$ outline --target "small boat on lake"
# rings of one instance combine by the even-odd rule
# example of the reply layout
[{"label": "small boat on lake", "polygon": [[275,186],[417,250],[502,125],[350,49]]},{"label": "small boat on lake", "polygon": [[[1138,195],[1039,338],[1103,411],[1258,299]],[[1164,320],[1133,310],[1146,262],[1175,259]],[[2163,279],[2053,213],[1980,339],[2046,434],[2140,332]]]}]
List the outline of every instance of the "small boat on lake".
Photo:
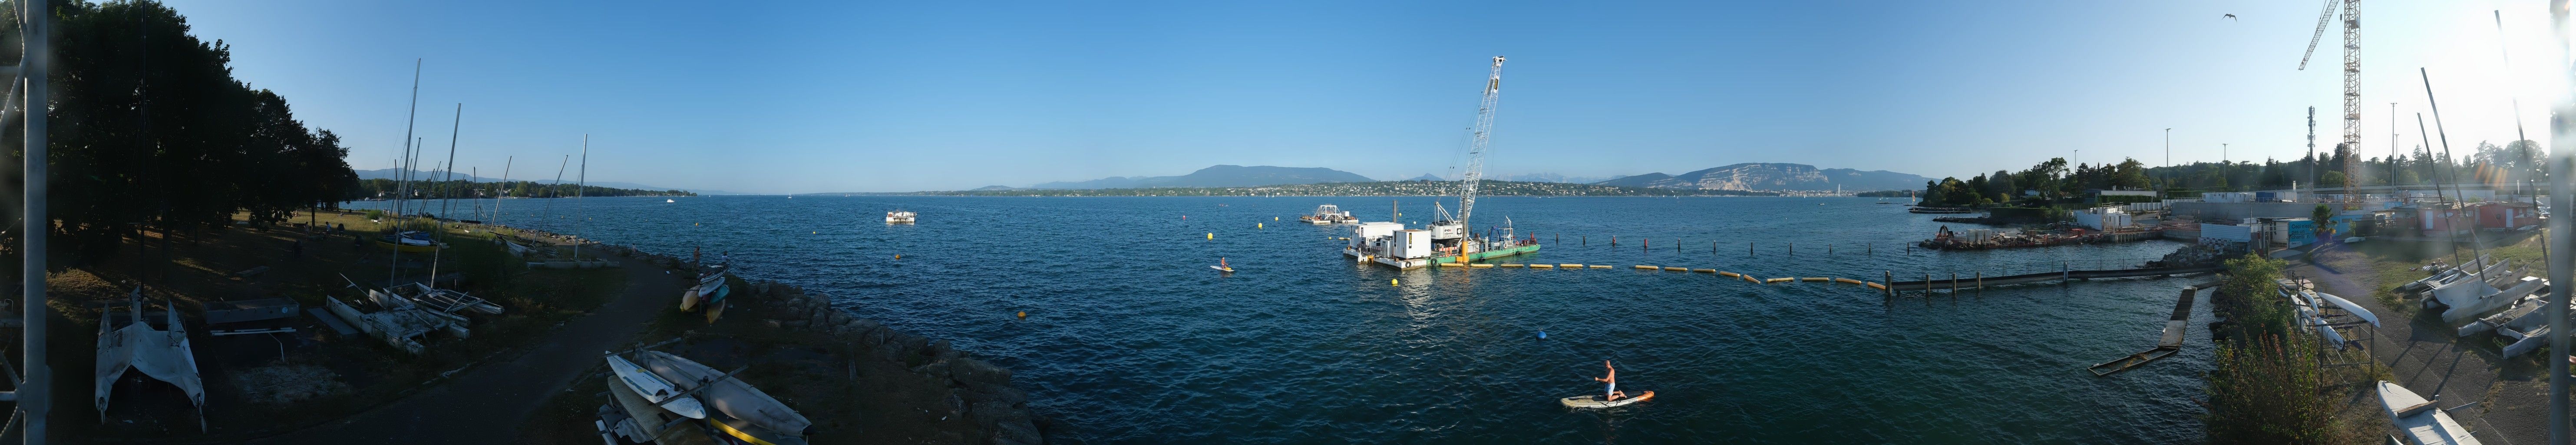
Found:
[{"label": "small boat on lake", "polygon": [[915,224],[917,214],[914,211],[898,211],[886,212],[885,221],[888,224]]},{"label": "small boat on lake", "polygon": [[1299,216],[1300,220],[1313,224],[1323,225],[1328,224],[1335,224],[1354,223],[1359,221],[1348,211],[1340,210],[1337,205],[1326,204],[1318,206],[1312,214]]},{"label": "small boat on lake", "polygon": [[1227,265],[1225,259],[1221,256],[1219,265],[1208,266],[1213,269],[1228,273],[1234,272],[1234,269]]}]

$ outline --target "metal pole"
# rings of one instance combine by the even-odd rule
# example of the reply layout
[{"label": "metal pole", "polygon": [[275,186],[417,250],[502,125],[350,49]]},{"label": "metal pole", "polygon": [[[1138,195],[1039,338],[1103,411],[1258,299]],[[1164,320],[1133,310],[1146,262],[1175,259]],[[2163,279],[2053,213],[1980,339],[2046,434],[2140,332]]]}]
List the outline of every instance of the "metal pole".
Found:
[{"label": "metal pole", "polygon": [[[2564,286],[2552,286],[2548,312],[2550,327],[2550,355],[2542,359],[2550,365],[2550,441],[2556,445],[2570,445],[2569,367],[2570,329],[2568,306],[2571,291]],[[2551,199],[2556,209],[2576,209],[2576,176],[2576,165],[2576,127],[2568,120],[2576,117],[2576,98],[2561,93],[2558,109],[2551,121],[2554,134],[2550,164]],[[2549,278],[2562,281],[2576,275],[2576,235],[2568,218],[2552,218],[2546,243],[2555,245],[2549,256]],[[2573,32],[2569,24],[2569,0],[2552,0],[2549,8],[2562,52],[2569,52],[2568,39]],[[2561,72],[2562,79],[2576,78],[2576,70]]]},{"label": "metal pole", "polygon": [[22,27],[25,48],[21,71],[25,79],[24,130],[24,226],[22,230],[23,358],[28,370],[16,390],[19,410],[24,413],[26,426],[22,433],[26,444],[42,444],[46,441],[51,384],[50,367],[47,358],[47,238],[50,232],[50,218],[47,211],[48,154],[47,127],[47,73],[50,55],[48,2],[23,2]]}]

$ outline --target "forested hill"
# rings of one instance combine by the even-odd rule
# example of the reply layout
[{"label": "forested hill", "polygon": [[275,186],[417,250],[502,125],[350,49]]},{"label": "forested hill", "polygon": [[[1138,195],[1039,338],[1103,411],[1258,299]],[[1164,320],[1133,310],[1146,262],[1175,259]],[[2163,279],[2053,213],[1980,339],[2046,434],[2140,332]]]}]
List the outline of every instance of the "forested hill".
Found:
[{"label": "forested hill", "polygon": [[[530,181],[490,182],[460,181],[415,181],[409,186],[411,198],[432,199],[451,197],[465,199],[482,198],[515,197],[538,198],[584,196],[695,196],[695,193],[681,190],[659,190],[614,188],[598,186],[580,186],[571,183],[551,185]],[[347,199],[388,199],[396,197],[403,186],[397,181],[385,179],[368,179],[360,182]]]},{"label": "forested hill", "polygon": [[[864,193],[874,195],[1024,196],[1441,196],[1457,194],[1459,183],[1450,181],[1379,181],[1244,187],[1186,187],[1087,189],[1025,189],[915,192],[901,193]],[[1758,191],[1643,188],[1564,183],[1497,181],[1481,182],[1478,195],[1487,196],[1773,196],[1779,193]]]}]

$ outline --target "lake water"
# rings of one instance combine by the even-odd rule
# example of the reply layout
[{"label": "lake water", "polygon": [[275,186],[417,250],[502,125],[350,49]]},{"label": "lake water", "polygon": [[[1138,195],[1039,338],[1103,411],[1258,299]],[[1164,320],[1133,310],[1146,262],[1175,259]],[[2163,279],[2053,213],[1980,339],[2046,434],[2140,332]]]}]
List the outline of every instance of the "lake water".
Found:
[{"label": "lake water", "polygon": [[[1012,369],[1035,406],[1083,443],[2181,443],[2201,440],[2197,405],[2213,355],[2200,329],[2179,355],[2113,377],[2096,378],[2083,367],[2150,348],[2186,278],[2108,280],[1887,299],[1861,286],[1816,283],[1757,285],[1710,274],[1631,270],[1637,264],[1712,268],[1764,277],[1844,277],[1874,281],[1984,271],[1988,276],[2076,267],[2132,268],[2177,246],[2166,242],[1983,252],[1906,252],[1903,243],[1928,237],[1939,224],[1873,198],[1773,198],[1502,197],[1479,199],[1478,226],[1511,221],[1546,245],[1538,255],[1501,261],[1616,265],[1609,270],[1439,269],[1404,271],[1350,261],[1339,251],[1346,226],[1311,226],[1294,220],[1320,204],[1337,204],[1366,220],[1385,220],[1399,200],[1407,223],[1430,219],[1432,198],[713,196],[455,201],[460,217],[479,204],[489,221],[567,233],[674,255],[730,253],[742,276],[793,283],[832,296],[843,308],[901,330],[954,341],[959,348]],[[1623,391],[1657,391],[1652,401],[1612,410],[1568,411],[1554,399],[1600,392],[1601,360],[1616,359]],[[919,211],[919,225],[882,225],[883,211]],[[1223,276],[1207,268],[1221,256],[1239,271]],[[2194,310],[2194,325],[2210,321],[2205,305]]]}]

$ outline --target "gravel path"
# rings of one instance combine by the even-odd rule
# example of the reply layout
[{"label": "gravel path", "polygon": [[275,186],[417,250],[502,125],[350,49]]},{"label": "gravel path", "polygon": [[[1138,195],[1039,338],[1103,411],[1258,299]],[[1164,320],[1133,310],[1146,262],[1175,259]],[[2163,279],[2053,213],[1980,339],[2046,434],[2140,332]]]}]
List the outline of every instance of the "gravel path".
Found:
[{"label": "gravel path", "polygon": [[[517,443],[517,434],[525,419],[557,392],[563,391],[581,372],[599,363],[599,354],[634,338],[686,284],[682,278],[638,269],[629,274],[624,292],[592,313],[570,321],[536,341],[536,346],[510,361],[471,368],[450,382],[343,420],[251,443],[271,444],[424,443]],[[644,264],[632,258],[618,258],[628,264]]]}]

